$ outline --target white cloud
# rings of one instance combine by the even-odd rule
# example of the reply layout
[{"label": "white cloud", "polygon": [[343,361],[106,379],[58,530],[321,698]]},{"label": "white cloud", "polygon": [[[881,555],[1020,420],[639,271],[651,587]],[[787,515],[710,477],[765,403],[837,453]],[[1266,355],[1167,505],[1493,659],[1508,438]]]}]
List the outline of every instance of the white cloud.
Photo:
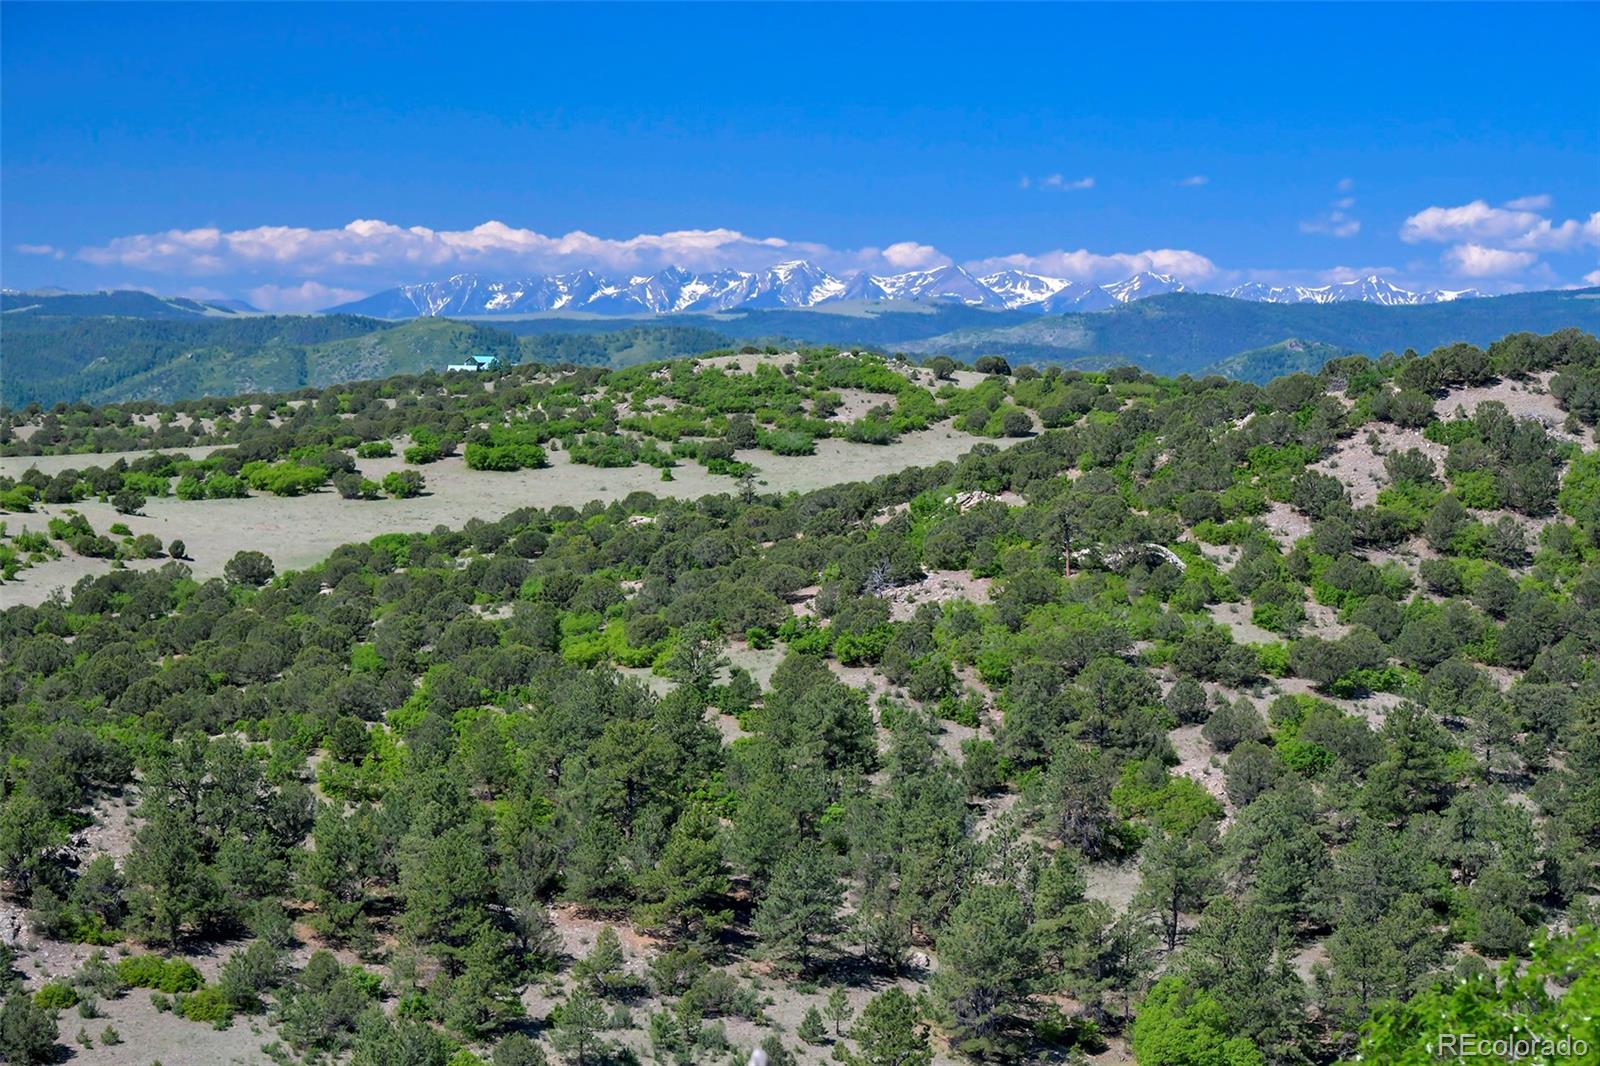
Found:
[{"label": "white cloud", "polygon": [[1064,191],[1080,191],[1095,188],[1095,179],[1091,176],[1087,176],[1077,179],[1066,179],[1061,173],[1053,173],[1039,180],[1040,188],[1045,188]]},{"label": "white cloud", "polygon": [[329,286],[308,279],[298,286],[263,285],[247,290],[246,297],[249,303],[258,308],[271,311],[314,311],[358,299],[367,294],[362,291]]},{"label": "white cloud", "polygon": [[1177,184],[1183,187],[1197,187],[1207,185],[1210,179],[1205,175],[1201,174],[1197,174],[1181,179]]},{"label": "white cloud", "polygon": [[[1353,196],[1345,195],[1337,198],[1332,202],[1330,210],[1299,223],[1300,233],[1323,235],[1341,239],[1355,236],[1360,232],[1361,222],[1350,213],[1357,201]],[[1348,193],[1354,186],[1353,180],[1347,177],[1338,181],[1335,188],[1342,193]]]},{"label": "white cloud", "polygon": [[79,258],[97,265],[114,265],[157,273],[212,274],[273,270],[318,275],[380,269],[411,272],[447,269],[572,269],[585,266],[620,271],[647,270],[669,265],[697,268],[759,264],[765,266],[781,258],[825,258],[834,255],[826,246],[750,236],[731,229],[684,230],[612,240],[577,231],[554,237],[491,220],[468,230],[434,230],[423,226],[402,227],[380,220],[356,220],[339,229],[269,226],[229,231],[207,228],[125,236],[78,252]]},{"label": "white cloud", "polygon": [[1360,221],[1352,217],[1342,210],[1335,209],[1327,213],[1299,223],[1299,228],[1302,233],[1326,235],[1338,238],[1346,238],[1354,236],[1360,231],[1361,225]]},{"label": "white cloud", "polygon": [[1584,283],[1588,285],[1600,286],[1600,268],[1583,276]]},{"label": "white cloud", "polygon": [[17,252],[25,255],[42,256],[59,260],[65,258],[65,251],[49,244],[31,244],[23,243],[15,246]]},{"label": "white cloud", "polygon": [[1593,213],[1586,221],[1568,220],[1557,224],[1531,210],[1492,207],[1482,199],[1454,207],[1431,206],[1407,218],[1400,231],[1401,239],[1409,243],[1489,242],[1509,249],[1543,251],[1565,251],[1587,243],[1600,244],[1600,212]]},{"label": "white cloud", "polygon": [[1442,255],[1442,261],[1459,275],[1472,278],[1487,278],[1518,274],[1533,266],[1538,260],[1537,254],[1533,252],[1499,249],[1468,242],[1451,247]]},{"label": "white cloud", "polygon": [[1506,202],[1503,206],[1507,209],[1525,211],[1535,211],[1547,209],[1552,203],[1552,198],[1547,194],[1537,194],[1517,198]]},{"label": "white cloud", "polygon": [[880,251],[873,249],[865,250],[867,259],[879,259],[891,268],[903,270],[925,269],[949,264],[951,260],[932,246],[909,241],[893,243]]},{"label": "white cloud", "polygon": [[[304,310],[330,306],[394,284],[437,279],[463,271],[510,279],[586,268],[622,278],[677,265],[691,270],[762,269],[784,260],[806,259],[841,276],[858,271],[895,273],[950,264],[953,258],[933,245],[911,240],[849,248],[749,234],[730,229],[689,229],[611,239],[576,230],[558,237],[492,220],[465,230],[432,229],[368,219],[330,228],[267,226],[233,230],[210,227],[123,236],[75,252],[81,261],[169,293],[191,284],[237,292],[267,310]],[[1537,214],[1475,203],[1456,208],[1429,208],[1405,220],[1410,243],[1439,240],[1447,251],[1399,267],[1396,282],[1433,285],[1455,277],[1502,279],[1506,285],[1571,282],[1594,261],[1558,274],[1539,261],[1543,244],[1600,245],[1600,212],[1583,221],[1550,222]],[[1198,251],[1160,246],[1141,250],[1056,249],[958,260],[977,273],[1012,267],[1084,282],[1111,282],[1143,270],[1173,274],[1195,287],[1220,287],[1254,277],[1318,283],[1374,273],[1396,274],[1397,268],[1332,268],[1311,279],[1314,268],[1286,272],[1226,270]],[[1301,223],[1303,231],[1351,237],[1362,227],[1342,196],[1325,213]],[[30,249],[62,250],[53,245],[31,245]],[[1472,236],[1483,229],[1499,237]]]},{"label": "white cloud", "polygon": [[1117,280],[1142,271],[1172,274],[1190,283],[1202,282],[1218,275],[1218,268],[1210,259],[1196,252],[1173,249],[1155,249],[1138,252],[1100,254],[1081,249],[1076,251],[1058,250],[1032,254],[1021,253],[985,259],[965,264],[970,271],[980,274],[1005,269],[1017,269],[1084,282]]}]

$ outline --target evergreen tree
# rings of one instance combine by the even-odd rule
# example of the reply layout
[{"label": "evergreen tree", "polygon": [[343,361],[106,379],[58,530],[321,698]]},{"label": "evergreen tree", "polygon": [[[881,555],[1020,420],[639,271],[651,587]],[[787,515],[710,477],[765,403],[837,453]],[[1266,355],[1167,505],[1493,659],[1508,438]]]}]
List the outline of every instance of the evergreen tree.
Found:
[{"label": "evergreen tree", "polygon": [[585,987],[580,986],[572,991],[559,1006],[559,1011],[552,1033],[552,1042],[556,1050],[570,1062],[583,1066],[601,1059],[605,1045],[602,1035],[606,1022],[606,1012],[603,1002]]},{"label": "evergreen tree", "polygon": [[647,927],[667,930],[679,941],[714,935],[726,927],[732,914],[725,904],[729,886],[722,857],[720,835],[715,818],[705,808],[697,806],[686,810],[679,818],[655,866],[640,876],[638,893],[644,904],[639,911]]},{"label": "evergreen tree", "polygon": [[838,914],[842,899],[842,890],[832,857],[812,843],[804,845],[779,866],[753,918],[753,927],[761,943],[763,953],[781,967],[808,971],[820,954],[831,950],[840,926]]},{"label": "evergreen tree", "polygon": [[1135,899],[1135,905],[1149,908],[1159,916],[1169,952],[1176,948],[1182,913],[1207,899],[1217,887],[1218,845],[1214,822],[1206,821],[1187,834],[1169,834],[1158,826],[1153,827],[1141,852],[1140,865],[1141,884]]},{"label": "evergreen tree", "polygon": [[510,1033],[496,1046],[492,1058],[492,1066],[547,1066],[547,1057],[541,1047],[526,1035],[521,1033]]},{"label": "evergreen tree", "polygon": [[364,1016],[354,1044],[350,1066],[446,1066],[452,1047],[450,1041],[425,1022],[410,1018],[400,1018],[390,1022],[379,1009],[371,1009]]},{"label": "evergreen tree", "polygon": [[502,1029],[507,1022],[522,1016],[523,1008],[518,993],[519,976],[506,934],[486,925],[461,955],[459,973],[444,979],[437,996],[443,999],[442,1019],[449,1028],[470,1039],[481,1039]]},{"label": "evergreen tree", "polygon": [[1442,961],[1434,917],[1415,896],[1404,897],[1388,908],[1376,922],[1356,921],[1341,923],[1327,941],[1328,965],[1319,969],[1315,975],[1318,990],[1328,1015],[1347,1033],[1353,1033],[1377,1003],[1394,998],[1406,998],[1425,974]]},{"label": "evergreen tree", "polygon": [[1296,1061],[1304,1058],[1307,1042],[1306,989],[1286,953],[1287,940],[1280,928],[1267,914],[1223,896],[1207,907],[1181,955],[1182,974],[1192,986],[1208,992],[1227,1015],[1225,1032],[1248,1036],[1270,1061]]},{"label": "evergreen tree", "polygon": [[814,1045],[823,1043],[826,1037],[826,1030],[821,1013],[815,1005],[810,1005],[806,1011],[796,1032],[800,1039],[806,1043]]},{"label": "evergreen tree", "polygon": [[318,932],[337,943],[359,938],[365,931],[363,916],[367,900],[364,888],[364,874],[371,864],[370,849],[377,845],[372,836],[335,808],[327,805],[317,816],[312,835],[314,847],[306,852],[301,863],[301,876],[316,910],[311,923]]},{"label": "evergreen tree", "polygon": [[402,843],[403,856],[400,867],[400,894],[405,904],[400,926],[413,943],[431,952],[444,963],[448,973],[458,973],[462,954],[480,935],[489,920],[488,906],[493,902],[493,878],[481,835],[476,826],[457,825],[435,835],[420,827]]},{"label": "evergreen tree", "polygon": [[1382,733],[1387,750],[1386,758],[1370,771],[1366,801],[1367,808],[1377,816],[1392,820],[1443,806],[1452,782],[1447,758],[1452,746],[1448,736],[1419,705],[1406,701],[1389,712]]},{"label": "evergreen tree", "polygon": [[1110,805],[1111,771],[1103,754],[1097,750],[1080,744],[1067,744],[1058,749],[1040,785],[1039,803],[1046,815],[1051,832],[1062,844],[1073,848],[1092,858],[1104,854],[1110,845],[1110,835],[1116,819]]},{"label": "evergreen tree", "polygon": [[1013,1027],[1029,1010],[1028,1000],[1040,977],[1039,955],[1018,892],[1012,885],[974,885],[954,910],[936,942],[940,966],[934,977],[934,991],[950,1022],[953,1045],[974,1056],[1006,1052],[1014,1045]]},{"label": "evergreen tree", "polygon": [[1105,923],[1079,974],[1072,975],[1073,984],[1087,993],[1111,998],[1124,1025],[1132,1014],[1132,1002],[1146,987],[1157,961],[1157,936],[1147,912],[1130,909]]},{"label": "evergreen tree", "polygon": [[572,975],[597,995],[608,995],[625,983],[624,956],[619,936],[614,927],[608,925],[601,928],[589,953],[574,968]]},{"label": "evergreen tree", "polygon": [[134,925],[155,943],[173,945],[187,932],[200,931],[220,919],[230,908],[215,870],[206,861],[193,822],[176,809],[165,805],[155,808],[136,834],[134,848],[125,865],[130,885],[130,908]]},{"label": "evergreen tree", "polygon": [[57,1054],[58,1025],[51,1013],[37,1006],[25,991],[17,991],[9,995],[0,1011],[0,1061],[20,1065],[52,1062]]},{"label": "evergreen tree", "polygon": [[850,1030],[850,1036],[856,1046],[854,1051],[845,1050],[842,1057],[847,1066],[930,1066],[933,1055],[926,1028],[922,1023],[916,1002],[898,986],[892,986],[867,1004],[860,1018]]},{"label": "evergreen tree", "polygon": [[828,1019],[832,1024],[835,1037],[842,1035],[843,1027],[848,1024],[853,1016],[853,1010],[849,1003],[848,996],[843,986],[836,985],[831,989],[824,1009]]}]

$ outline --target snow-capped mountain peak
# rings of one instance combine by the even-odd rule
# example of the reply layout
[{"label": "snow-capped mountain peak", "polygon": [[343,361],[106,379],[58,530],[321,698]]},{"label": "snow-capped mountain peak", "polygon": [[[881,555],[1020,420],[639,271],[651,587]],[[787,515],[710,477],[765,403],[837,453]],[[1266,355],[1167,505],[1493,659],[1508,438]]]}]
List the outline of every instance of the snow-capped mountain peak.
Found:
[{"label": "snow-capped mountain peak", "polygon": [[1275,286],[1260,282],[1250,282],[1227,291],[1223,295],[1238,299],[1275,303],[1318,303],[1363,302],[1391,306],[1411,306],[1482,297],[1480,290],[1431,290],[1416,292],[1404,289],[1376,274],[1367,276],[1315,287],[1292,285]]},{"label": "snow-capped mountain peak", "polygon": [[977,279],[981,284],[1000,297],[1007,308],[1014,309],[1044,302],[1074,283],[1066,280],[1013,269],[985,275]]},{"label": "snow-capped mountain peak", "polygon": [[[609,278],[586,269],[560,274],[501,280],[463,272],[441,281],[410,284],[334,309],[392,317],[500,315],[556,311],[624,315],[727,312],[742,309],[805,309],[846,301],[952,305],[998,310],[1023,310],[1044,314],[1097,311],[1158,295],[1190,291],[1175,275],[1146,271],[1112,284],[1098,285],[1016,269],[1002,269],[978,277],[957,264],[887,275],[867,272],[839,276],[805,260],[790,260],[759,271],[724,270],[696,272],[677,266],[625,278]],[[1477,290],[1408,291],[1377,275],[1314,287],[1249,282],[1222,294],[1238,299],[1276,303],[1367,302],[1390,306],[1436,303],[1481,296]]]},{"label": "snow-capped mountain peak", "polygon": [[1184,292],[1188,289],[1181,280],[1171,275],[1147,271],[1143,271],[1125,280],[1102,287],[1115,302],[1123,303],[1172,292]]}]

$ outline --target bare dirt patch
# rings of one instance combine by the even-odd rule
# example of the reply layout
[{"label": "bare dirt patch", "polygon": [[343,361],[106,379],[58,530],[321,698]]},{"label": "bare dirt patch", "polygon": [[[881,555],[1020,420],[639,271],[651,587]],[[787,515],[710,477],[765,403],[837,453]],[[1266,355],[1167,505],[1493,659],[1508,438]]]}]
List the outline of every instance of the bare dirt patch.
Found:
[{"label": "bare dirt patch", "polygon": [[1221,603],[1209,605],[1208,610],[1214,622],[1228,627],[1232,632],[1236,642],[1255,644],[1272,643],[1283,639],[1278,635],[1255,624],[1251,619],[1252,608],[1246,603]]},{"label": "bare dirt patch", "polygon": [[[1349,491],[1353,506],[1359,507],[1376,503],[1378,492],[1391,481],[1384,467],[1385,457],[1392,453],[1415,449],[1432,458],[1441,472],[1448,448],[1427,440],[1419,430],[1404,429],[1383,422],[1363,427],[1353,436],[1339,442],[1333,454],[1312,465],[1310,469],[1335,477],[1344,482]],[[1369,434],[1376,435],[1376,446],[1368,440]]]},{"label": "bare dirt patch", "polygon": [[1198,783],[1223,804],[1228,821],[1232,819],[1235,812],[1226,794],[1223,758],[1203,735],[1201,725],[1191,725],[1172,730],[1168,735],[1180,761],[1172,770],[1174,774],[1190,778]]},{"label": "bare dirt patch", "polygon": [[862,418],[872,409],[881,405],[894,405],[894,396],[850,388],[834,390],[841,399],[841,403],[837,410],[829,417],[828,421],[841,424],[847,424]]},{"label": "bare dirt patch", "polygon": [[1261,519],[1268,531],[1285,550],[1290,549],[1297,540],[1310,534],[1312,523],[1308,516],[1281,502],[1273,502]]},{"label": "bare dirt patch", "polygon": [[[260,1048],[279,1039],[260,1017],[241,1017],[223,1031],[156,1010],[144,990],[133,990],[120,999],[100,1001],[103,1018],[81,1020],[74,1011],[64,1012],[60,1018],[61,1042],[72,1048],[72,1066],[145,1066],[156,1061],[166,1066],[269,1066],[273,1061]],[[110,1047],[101,1042],[100,1035],[109,1023],[117,1030],[124,1042]],[[95,1042],[92,1048],[80,1047],[73,1037],[81,1026]]]},{"label": "bare dirt patch", "polygon": [[1127,910],[1137,891],[1139,883],[1139,873],[1135,861],[1122,864],[1094,863],[1085,868],[1086,896],[1106,903],[1119,913]]},{"label": "bare dirt patch", "polygon": [[730,666],[743,668],[751,674],[753,680],[764,690],[770,687],[772,674],[785,656],[785,649],[778,647],[759,649],[753,648],[745,641],[737,640],[730,643],[727,653]]},{"label": "bare dirt patch", "polygon": [[1273,688],[1278,692],[1296,695],[1309,695],[1335,706],[1346,712],[1362,718],[1374,729],[1381,729],[1389,711],[1404,701],[1404,697],[1397,694],[1384,692],[1370,693],[1358,699],[1346,699],[1333,696],[1316,690],[1311,682],[1305,678],[1286,677],[1275,680]]},{"label": "bare dirt patch", "polygon": [[938,604],[962,599],[977,604],[988,604],[992,580],[988,578],[976,578],[966,571],[954,570],[935,570],[929,572],[921,581],[889,589],[881,597],[890,604],[891,618],[895,621],[904,621],[912,617],[921,605],[927,603]]},{"label": "bare dirt patch", "polygon": [[1551,435],[1567,440],[1579,440],[1563,430],[1567,415],[1548,391],[1548,384],[1553,373],[1545,372],[1526,382],[1503,379],[1490,385],[1449,389],[1435,404],[1435,413],[1442,419],[1454,418],[1458,409],[1470,417],[1478,404],[1487,401],[1496,401],[1504,404],[1511,415],[1519,419],[1528,418],[1540,422]]},{"label": "bare dirt patch", "polygon": [[793,351],[774,356],[758,353],[746,353],[698,359],[694,361],[701,367],[712,367],[745,374],[754,374],[759,366],[771,366],[780,370],[787,365],[796,365],[799,361],[799,353]]}]

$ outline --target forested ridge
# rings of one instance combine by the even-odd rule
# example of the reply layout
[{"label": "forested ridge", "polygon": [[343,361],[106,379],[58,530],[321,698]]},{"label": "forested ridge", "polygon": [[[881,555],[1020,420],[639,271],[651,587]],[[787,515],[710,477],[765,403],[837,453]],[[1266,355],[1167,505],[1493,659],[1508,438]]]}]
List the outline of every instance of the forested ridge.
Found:
[{"label": "forested ridge", "polygon": [[[1046,315],[941,304],[907,310],[863,303],[849,311],[747,309],[725,314],[689,314],[635,318],[547,316],[461,319],[429,318],[398,322],[350,314],[284,315],[189,314],[184,300],[163,300],[140,293],[47,297],[39,308],[5,312],[0,404],[175,402],[259,392],[277,392],[435,370],[475,353],[547,363],[618,366],[684,356],[730,344],[768,344],[787,337],[802,345],[864,346],[973,361],[984,355],[1088,370],[1132,364],[1159,374],[1226,375],[1262,384],[1281,373],[1314,372],[1328,356],[1471,343],[1482,346],[1515,330],[1600,329],[1600,297],[1589,289],[1526,293],[1421,306],[1391,306],[1354,302],[1279,305],[1194,293],[1171,293],[1096,312]],[[99,315],[72,315],[71,304],[105,308]]]},{"label": "forested ridge", "polygon": [[[422,466],[459,445],[474,476],[541,464],[552,441],[604,465],[694,458],[734,475],[722,495],[538,508],[344,546],[314,568],[284,573],[247,547],[219,578],[199,582],[182,560],[84,579],[65,596],[0,612],[0,1059],[32,1063],[124,1045],[134,1062],[158,1026],[178,1026],[246,1061],[439,1064],[743,1062],[758,1045],[771,1063],[1120,1062],[1170,1066],[1438,1061],[1431,1046],[1449,1026],[1600,1042],[1600,451],[1600,341],[1571,330],[1371,359],[1350,357],[1266,384],[988,365],[967,385],[839,352],[615,371],[518,368],[456,387],[422,376],[191,410],[191,428],[92,407],[7,415],[13,451],[211,440],[234,450],[185,469],[177,460],[1,484],[23,519],[34,500],[260,475],[348,472],[339,457],[406,432]],[[762,486],[731,458],[737,446],[806,455],[821,436],[883,441],[945,420],[1017,445],[979,445],[962,460],[798,495]],[[843,392],[878,393],[837,422]]]},{"label": "forested ridge", "polygon": [[1593,289],[1524,293],[1415,306],[1387,306],[1371,303],[1271,304],[1197,293],[1169,293],[1135,301],[1107,311],[1042,317],[1015,324],[977,325],[904,343],[905,350],[970,358],[984,352],[1003,352],[1014,360],[1059,361],[1094,357],[1127,359],[1160,374],[1204,373],[1238,354],[1294,340],[1304,344],[1329,344],[1346,353],[1400,350],[1409,346],[1420,351],[1459,342],[1485,345],[1514,330],[1550,331],[1573,326],[1591,331],[1600,329],[1600,293]]},{"label": "forested ridge", "polygon": [[31,404],[152,402],[161,404],[246,394],[291,392],[299,388],[434,371],[476,355],[494,355],[504,362],[621,366],[690,355],[726,346],[727,339],[713,330],[685,326],[631,325],[599,332],[536,333],[520,338],[501,326],[437,318],[397,323],[351,315],[203,317],[164,319],[11,315],[5,320],[4,377],[0,401],[15,408]]}]

